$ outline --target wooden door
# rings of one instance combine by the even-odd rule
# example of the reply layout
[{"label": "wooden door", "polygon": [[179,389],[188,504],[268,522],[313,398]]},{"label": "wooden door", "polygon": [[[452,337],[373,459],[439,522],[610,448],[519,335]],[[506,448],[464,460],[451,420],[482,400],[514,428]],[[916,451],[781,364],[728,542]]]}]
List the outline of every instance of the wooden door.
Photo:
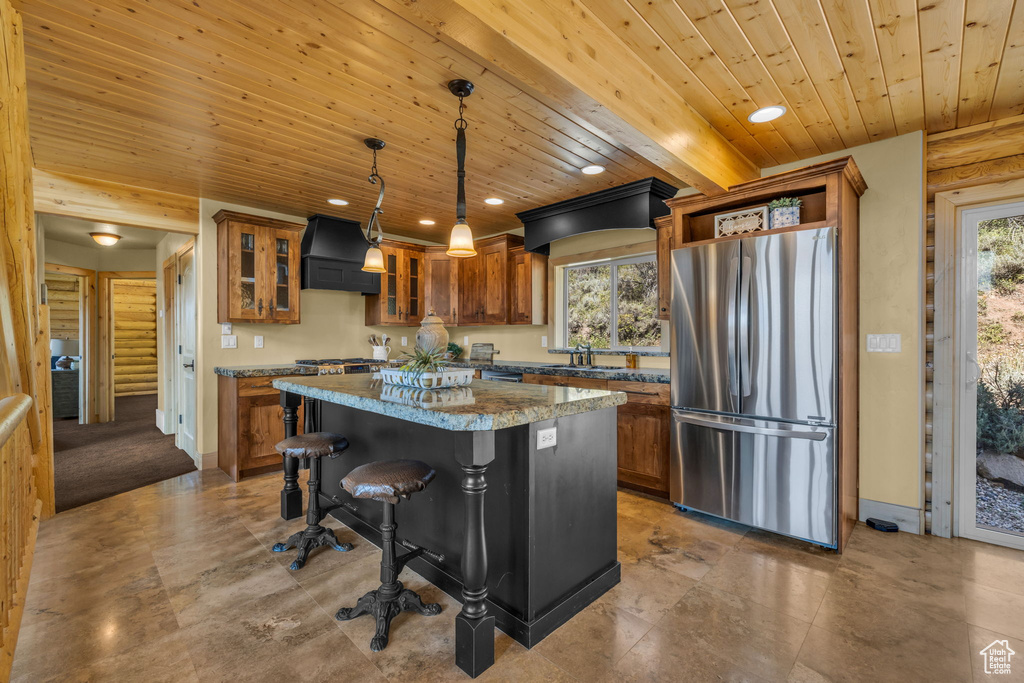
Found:
[{"label": "wooden door", "polygon": [[483,263],[484,259],[482,254],[478,252],[477,256],[460,259],[459,268],[460,281],[459,286],[459,299],[458,314],[460,325],[481,324],[484,319],[484,297],[485,283]]},{"label": "wooden door", "polygon": [[[241,390],[238,403],[238,433],[239,437],[238,470],[240,472],[262,467],[281,467],[281,457],[275,449],[275,445],[285,438],[283,419],[283,409],[280,405],[280,392],[273,390],[246,396]],[[300,407],[298,426],[300,434],[303,421]]]},{"label": "wooden door", "polygon": [[484,246],[480,248],[478,257],[482,259],[483,276],[484,280],[482,305],[483,307],[482,322],[486,324],[504,324],[508,322],[508,256],[507,245],[504,240],[495,244]]},{"label": "wooden door", "polygon": [[266,228],[264,233],[266,261],[266,271],[264,275],[265,288],[263,296],[266,306],[264,318],[268,321],[289,324],[299,324],[299,279],[300,265],[299,232],[292,230]]},{"label": "wooden door", "polygon": [[399,324],[403,322],[402,315],[404,313],[402,292],[403,284],[401,272],[401,265],[403,249],[383,244],[381,246],[386,272],[381,274],[381,283],[379,324]]},{"label": "wooden door", "polygon": [[632,400],[618,407],[618,478],[620,482],[653,494],[667,497],[669,489],[669,467],[670,407]]},{"label": "wooden door", "polygon": [[458,303],[459,290],[458,271],[459,259],[447,256],[443,251],[427,251],[424,256],[425,276],[425,285],[424,312],[434,311],[437,316],[447,325],[457,325],[459,320],[458,313]]},{"label": "wooden door", "polygon": [[266,299],[267,247],[266,228],[233,220],[228,223],[225,243],[220,250],[219,268],[226,268],[229,279],[227,298],[228,315],[220,320],[224,322],[242,322],[262,320],[268,309]]},{"label": "wooden door", "polygon": [[657,229],[657,239],[656,254],[658,274],[658,307],[657,318],[663,320],[670,320],[671,286],[671,253],[672,233],[670,225],[665,224]]}]

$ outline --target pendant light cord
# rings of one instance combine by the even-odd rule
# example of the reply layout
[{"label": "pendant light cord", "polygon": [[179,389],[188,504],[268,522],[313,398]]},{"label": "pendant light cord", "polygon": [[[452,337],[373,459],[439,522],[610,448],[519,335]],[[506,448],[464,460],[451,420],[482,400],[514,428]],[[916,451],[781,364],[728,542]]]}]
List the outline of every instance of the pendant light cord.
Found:
[{"label": "pendant light cord", "polygon": [[[380,188],[376,204],[367,225],[366,234],[366,241],[372,245],[379,246],[383,238],[383,232],[379,217],[383,212],[381,208],[382,201],[385,193],[386,187],[385,180],[377,173],[377,150],[374,148],[372,166],[368,181],[372,184],[380,183]],[[375,224],[377,228],[377,236],[375,240],[372,237],[372,230]]]},{"label": "pendant light cord", "polygon": [[465,185],[466,129],[469,123],[463,118],[464,106],[463,97],[459,96],[459,117],[455,122],[456,135],[457,169],[458,186],[457,193],[457,218],[456,223],[466,223],[466,208]]}]

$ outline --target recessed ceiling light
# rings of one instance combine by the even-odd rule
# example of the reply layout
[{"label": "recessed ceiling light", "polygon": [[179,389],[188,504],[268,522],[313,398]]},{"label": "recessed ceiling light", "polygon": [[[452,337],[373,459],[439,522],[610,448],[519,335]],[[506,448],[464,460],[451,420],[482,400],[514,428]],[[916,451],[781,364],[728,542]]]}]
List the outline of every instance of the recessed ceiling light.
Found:
[{"label": "recessed ceiling light", "polygon": [[433,225],[436,223],[434,220],[428,219],[422,219],[418,222],[423,225]]},{"label": "recessed ceiling light", "polygon": [[782,116],[787,111],[786,107],[779,105],[773,105],[756,110],[747,117],[750,122],[757,123],[769,122]]},{"label": "recessed ceiling light", "polygon": [[333,205],[344,206],[350,203],[346,200],[333,198],[327,200],[328,203]]},{"label": "recessed ceiling light", "polygon": [[589,165],[582,168],[581,172],[588,175],[595,175],[603,172],[606,169],[600,165]]},{"label": "recessed ceiling light", "polygon": [[504,199],[493,197],[491,197],[484,200],[486,204],[493,205],[500,205],[504,203]]},{"label": "recessed ceiling light", "polygon": [[111,246],[117,243],[121,238],[121,236],[113,233],[95,232],[89,232],[90,236],[94,239],[94,241],[103,246]]}]

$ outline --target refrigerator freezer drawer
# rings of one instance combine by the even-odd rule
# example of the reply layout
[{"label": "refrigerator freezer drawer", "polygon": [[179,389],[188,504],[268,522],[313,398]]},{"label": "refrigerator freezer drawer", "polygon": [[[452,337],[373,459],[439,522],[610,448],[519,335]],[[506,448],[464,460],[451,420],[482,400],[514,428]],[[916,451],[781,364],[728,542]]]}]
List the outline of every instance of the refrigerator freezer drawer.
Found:
[{"label": "refrigerator freezer drawer", "polygon": [[742,523],[832,547],[836,546],[835,441],[834,428],[799,425],[737,417],[673,410],[671,477],[671,499],[683,506]]}]

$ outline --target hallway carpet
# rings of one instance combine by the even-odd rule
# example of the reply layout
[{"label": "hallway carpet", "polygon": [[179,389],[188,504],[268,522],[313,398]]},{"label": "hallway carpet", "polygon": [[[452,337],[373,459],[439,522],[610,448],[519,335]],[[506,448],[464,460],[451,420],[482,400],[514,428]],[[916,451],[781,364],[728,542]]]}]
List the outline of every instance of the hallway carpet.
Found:
[{"label": "hallway carpet", "polygon": [[115,421],[101,424],[80,425],[76,420],[58,420],[54,422],[54,467],[56,511],[63,511],[187,473],[196,469],[194,462],[185,452],[175,447],[173,435],[165,435],[155,426],[156,394],[115,398]]}]

